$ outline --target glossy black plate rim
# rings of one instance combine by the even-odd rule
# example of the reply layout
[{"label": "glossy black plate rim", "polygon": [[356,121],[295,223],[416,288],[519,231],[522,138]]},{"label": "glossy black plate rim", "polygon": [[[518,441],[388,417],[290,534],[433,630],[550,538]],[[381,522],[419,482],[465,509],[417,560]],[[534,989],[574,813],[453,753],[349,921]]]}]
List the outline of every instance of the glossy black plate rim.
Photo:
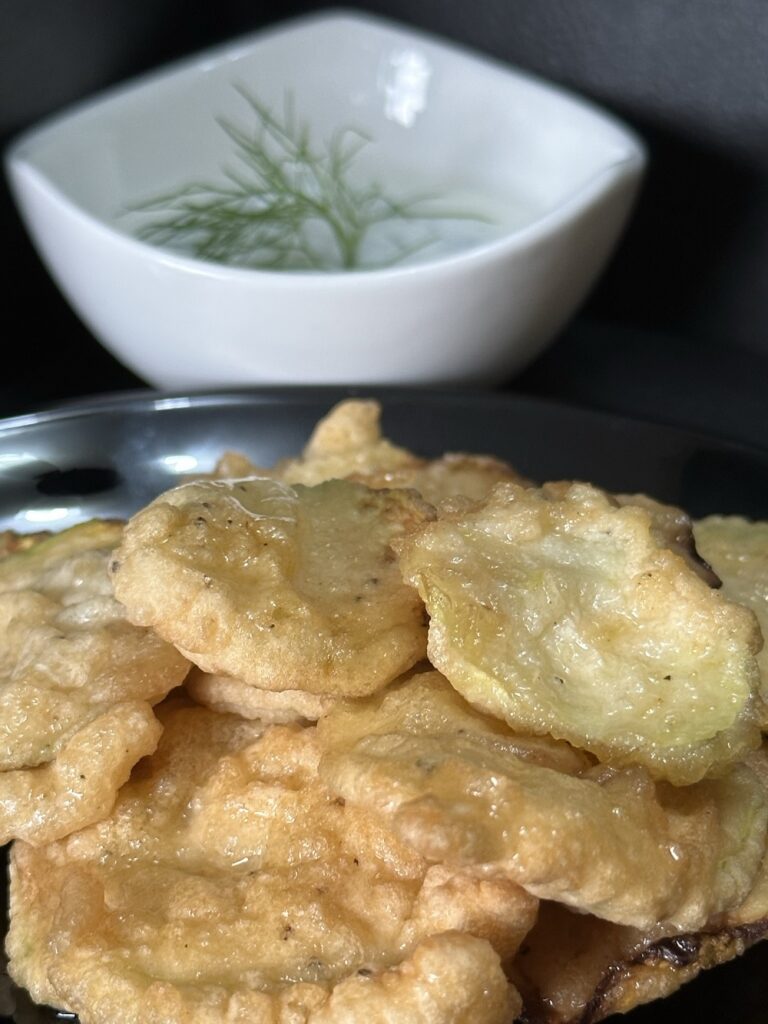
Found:
[{"label": "glossy black plate rim", "polygon": [[88,417],[102,413],[163,411],[173,409],[201,409],[243,407],[255,404],[281,406],[293,404],[324,403],[329,407],[346,398],[374,398],[386,403],[394,401],[417,403],[445,409],[458,405],[477,410],[487,407],[502,409],[514,406],[558,414],[566,413],[598,425],[657,431],[758,455],[768,455],[768,449],[720,434],[656,420],[630,416],[515,392],[487,392],[474,389],[439,389],[373,385],[342,386],[338,385],[287,386],[170,391],[139,389],[101,393],[43,406],[31,411],[0,418],[0,443],[10,434],[35,426]]},{"label": "glossy black plate rim", "polygon": [[[532,479],[586,479],[615,491],[645,491],[667,501],[686,505],[695,516],[715,511],[768,518],[768,451],[696,432],[511,393],[330,386],[203,391],[189,393],[140,391],[98,396],[0,421],[0,527],[36,528],[12,521],[12,513],[33,498],[41,504],[51,487],[60,495],[65,475],[75,488],[90,471],[89,495],[101,488],[103,500],[83,507],[82,517],[129,513],[179,480],[148,461],[164,438],[201,448],[201,423],[211,432],[204,458],[212,460],[215,448],[240,447],[250,416],[255,424],[250,440],[263,442],[271,434],[269,450],[247,451],[258,465],[298,451],[315,420],[343,397],[376,397],[383,403],[385,432],[394,440],[428,456],[448,450],[486,451],[507,459]],[[148,465],[147,479],[136,480],[135,466],[142,458]],[[24,451],[28,466],[14,469],[13,453]]]}]

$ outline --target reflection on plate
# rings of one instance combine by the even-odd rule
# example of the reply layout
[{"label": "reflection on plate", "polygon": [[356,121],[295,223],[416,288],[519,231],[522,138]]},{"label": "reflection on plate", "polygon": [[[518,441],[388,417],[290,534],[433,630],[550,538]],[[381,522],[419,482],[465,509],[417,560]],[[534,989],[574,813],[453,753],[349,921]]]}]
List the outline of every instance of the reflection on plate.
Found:
[{"label": "reflection on plate", "polygon": [[[105,399],[0,423],[0,528],[24,531],[61,528],[92,516],[126,516],[188,473],[210,469],[218,455],[227,448],[242,450],[260,465],[299,451],[316,420],[350,390],[328,389],[284,389],[211,395],[154,397],[141,394]],[[644,491],[687,508],[696,517],[715,511],[768,518],[768,453],[679,431],[513,396],[366,389],[384,403],[384,430],[393,440],[428,456],[448,450],[487,452],[509,460],[522,473],[538,479],[582,478],[616,491]],[[634,1024],[675,1022],[763,1024],[766,1012],[765,979],[768,968],[768,942],[751,950],[745,957],[705,974],[668,1000],[639,1009],[625,1018]],[[0,976],[0,1021],[30,1024],[73,1018],[33,1006],[24,994],[13,989],[3,972]]]}]

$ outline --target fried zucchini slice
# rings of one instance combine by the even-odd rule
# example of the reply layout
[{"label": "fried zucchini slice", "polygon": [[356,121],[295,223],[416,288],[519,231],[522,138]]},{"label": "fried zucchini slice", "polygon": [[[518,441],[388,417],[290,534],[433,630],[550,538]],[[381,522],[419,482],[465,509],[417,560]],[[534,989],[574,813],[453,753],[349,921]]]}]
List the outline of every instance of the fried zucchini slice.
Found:
[{"label": "fried zucchini slice", "polygon": [[408,466],[420,466],[423,460],[383,438],[379,427],[381,408],[377,401],[352,399],[339,402],[316,425],[301,455],[281,460],[271,468],[257,466],[245,454],[228,450],[218,460],[213,472],[196,479],[236,479],[251,476],[271,477],[286,483],[313,486],[331,479],[345,479],[357,473],[365,475],[385,472]]},{"label": "fried zucchini slice", "polygon": [[738,516],[710,516],[696,523],[694,529],[697,547],[723,581],[723,593],[731,600],[750,608],[756,615],[763,637],[763,645],[757,656],[761,677],[761,694],[765,707],[762,718],[763,730],[768,730],[768,630],[768,522],[760,521],[754,522]]},{"label": "fried zucchini slice", "polygon": [[160,730],[150,708],[184,679],[189,663],[170,645],[150,631],[132,625],[111,592],[107,566],[123,533],[120,522],[91,521],[47,538],[0,560],[0,629],[4,639],[0,655],[0,844],[17,837],[40,844],[89,823],[108,810],[135,761],[154,749]]},{"label": "fried zucchini slice", "polygon": [[[676,934],[657,926],[647,931],[606,922],[589,915],[577,914],[556,903],[542,903],[536,925],[526,937],[525,945],[509,969],[524,998],[526,1018],[532,1024],[594,1024],[615,1013],[625,1013],[643,1003],[668,996],[700,973],[743,954],[751,946],[768,937],[768,853],[745,900],[727,913],[714,917],[700,931]],[[768,746],[749,757],[750,766],[768,789]]]},{"label": "fried zucchini slice", "polygon": [[750,947],[768,936],[768,906],[764,906],[764,916],[749,923],[714,922],[707,930],[679,935],[665,935],[612,924],[588,915],[577,914],[558,904],[543,902],[536,926],[526,938],[524,954],[515,959],[509,973],[524,996],[525,1020],[531,1024],[594,1024],[614,1014],[626,1013],[638,1006],[670,995],[702,972],[741,955]]},{"label": "fried zucchini slice", "polygon": [[145,1024],[146,1020],[185,1024],[374,1024],[509,1024],[521,1007],[486,933],[495,936],[504,955],[512,956],[535,918],[537,902],[508,883],[445,870],[434,875],[419,855],[386,830],[372,813],[343,805],[326,791],[317,777],[318,750],[314,729],[260,725],[173,701],[160,712],[165,728],[158,750],[123,789],[111,817],[65,840],[37,850],[18,843],[12,855],[11,922],[8,943],[10,975],[38,1001],[76,1013],[91,1024]]},{"label": "fried zucchini slice", "polygon": [[51,531],[44,531],[22,534],[16,532],[11,530],[0,531],[0,558],[28,550],[37,544],[51,536]]},{"label": "fried zucchini slice", "polygon": [[229,677],[207,674],[194,667],[184,683],[186,691],[195,702],[216,711],[235,714],[247,719],[257,720],[267,724],[282,724],[315,722],[338,702],[338,697],[309,693],[303,690],[272,691],[260,689]]},{"label": "fried zucchini slice", "polygon": [[475,500],[484,499],[498,482],[513,482],[526,486],[532,485],[504,461],[488,456],[459,453],[447,453],[441,457],[415,466],[405,466],[385,471],[353,474],[349,478],[373,487],[414,488],[428,502],[438,507],[450,500],[460,498]]},{"label": "fried zucchini slice", "polygon": [[283,460],[270,470],[253,465],[246,456],[233,452],[226,452],[217,463],[212,477],[228,479],[253,475],[271,477],[290,484],[314,485],[335,478],[349,479],[373,488],[411,488],[417,490],[426,501],[434,505],[458,496],[474,499],[484,498],[496,483],[503,480],[526,484],[530,483],[505,462],[491,456],[457,453],[448,453],[436,459],[427,460],[393,444],[382,436],[380,425],[381,407],[377,401],[350,399],[337,404],[317,425],[301,456]]},{"label": "fried zucchini slice", "polygon": [[432,509],[410,492],[374,491],[353,483],[333,480],[313,488],[293,488],[269,479],[251,478],[241,481],[208,481],[183,485],[161,496],[130,521],[112,570],[115,592],[135,623],[152,627],[207,673],[226,675],[262,690],[303,690],[309,693],[356,695],[374,692],[423,658],[427,650],[424,607],[415,589],[403,583],[391,544],[432,517]]},{"label": "fried zucchini slice", "polygon": [[[719,588],[723,582],[696,546],[693,521],[685,511],[677,507],[662,503],[644,494],[617,494],[612,497],[621,505],[639,506],[649,511],[651,532],[659,546],[667,548],[679,555],[710,587]],[[569,485],[565,483],[550,485],[551,491],[558,488],[562,495]]]},{"label": "fried zucchini slice", "polygon": [[582,753],[547,737],[524,737],[472,710],[439,674],[427,672],[364,702],[343,702],[317,724],[324,755],[320,773],[332,792],[353,804],[373,809],[430,861],[454,865],[482,865],[504,871],[510,879],[540,899],[554,900],[618,923],[646,929],[662,925],[674,931],[694,930],[743,901],[752,887],[765,854],[768,822],[768,788],[753,768],[738,764],[719,777],[683,789],[652,781],[644,768],[618,770],[595,764]]},{"label": "fried zucchini slice", "polygon": [[380,473],[423,464],[422,460],[407,450],[397,446],[382,436],[380,425],[381,406],[374,400],[353,400],[342,401],[317,423],[301,457],[280,461],[272,471],[279,480],[291,484],[315,485],[330,479],[343,479],[355,474]]},{"label": "fried zucchini slice", "polygon": [[664,545],[657,517],[646,507],[619,504],[608,494],[586,484],[545,485],[541,490],[500,483],[487,500],[443,516],[404,539],[400,547],[403,577],[418,588],[430,614],[429,659],[470,702],[522,731],[550,734],[590,751],[612,765],[645,765],[655,777],[686,785],[720,769],[759,744],[759,674],[756,657],[761,641],[754,615],[709,586],[679,553]]}]

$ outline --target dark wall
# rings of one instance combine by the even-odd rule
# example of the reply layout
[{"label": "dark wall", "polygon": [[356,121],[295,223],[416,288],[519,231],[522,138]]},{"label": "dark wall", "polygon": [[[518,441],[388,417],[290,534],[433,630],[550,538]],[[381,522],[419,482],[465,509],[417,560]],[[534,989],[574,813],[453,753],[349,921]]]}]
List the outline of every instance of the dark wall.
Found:
[{"label": "dark wall", "polygon": [[[400,0],[370,0],[356,6],[429,29],[573,87],[617,112],[637,128],[650,145],[651,167],[635,220],[610,270],[587,307],[589,318],[663,332],[717,346],[735,346],[768,353],[768,0]],[[239,0],[2,0],[0,11],[0,131],[4,140],[41,116],[109,84],[171,58],[282,18],[325,6],[309,2],[243,2]],[[100,352],[49,283],[25,239],[7,195],[3,191],[0,228],[13,264],[11,302],[23,315],[24,330],[45,348],[50,369],[65,373],[74,359],[102,369],[109,387],[109,358]],[[19,377],[41,372],[39,360],[26,363],[20,355]]]}]

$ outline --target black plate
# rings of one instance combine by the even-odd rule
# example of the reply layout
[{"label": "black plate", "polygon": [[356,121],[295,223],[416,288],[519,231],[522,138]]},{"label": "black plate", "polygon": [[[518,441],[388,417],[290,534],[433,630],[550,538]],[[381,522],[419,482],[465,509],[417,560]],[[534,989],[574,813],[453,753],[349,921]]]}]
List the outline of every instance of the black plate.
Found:
[{"label": "black plate", "polygon": [[[245,452],[257,463],[267,464],[300,450],[313,424],[334,402],[353,393],[350,389],[290,389],[186,396],[126,395],[0,422],[0,529],[57,529],[92,516],[126,516],[187,473],[210,468],[221,451],[231,447]],[[768,519],[768,453],[691,433],[515,396],[364,389],[383,400],[385,431],[391,438],[428,456],[453,449],[492,453],[510,460],[522,472],[537,479],[584,478],[615,491],[642,491],[683,506],[696,516],[718,511]],[[638,1010],[626,1017],[627,1024],[724,1024],[765,1024],[768,1013],[768,942],[736,961],[707,973],[669,999]],[[0,975],[0,1021],[33,1024],[60,1019],[53,1011],[35,1008]]]}]

